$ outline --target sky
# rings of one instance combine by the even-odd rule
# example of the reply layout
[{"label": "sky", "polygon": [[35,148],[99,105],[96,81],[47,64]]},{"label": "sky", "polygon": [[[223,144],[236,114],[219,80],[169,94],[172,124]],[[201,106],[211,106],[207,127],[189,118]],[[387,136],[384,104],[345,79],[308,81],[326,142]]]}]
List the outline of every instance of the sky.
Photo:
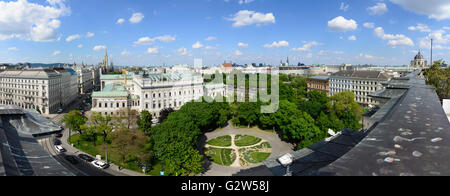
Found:
[{"label": "sky", "polygon": [[426,59],[430,60],[430,39],[434,38],[435,46],[434,59],[448,60],[450,53],[450,0],[258,0],[67,0],[19,0],[15,1],[0,1],[0,63],[30,62],[35,63],[73,63],[98,64],[102,60],[106,48],[114,65],[135,66],[156,66],[182,64],[194,65],[194,59],[202,58],[204,65],[216,65],[231,61],[239,64],[262,63],[277,65],[288,57],[291,64],[303,63],[308,64],[325,64],[338,65],[343,63],[350,64],[407,65],[420,50]]}]

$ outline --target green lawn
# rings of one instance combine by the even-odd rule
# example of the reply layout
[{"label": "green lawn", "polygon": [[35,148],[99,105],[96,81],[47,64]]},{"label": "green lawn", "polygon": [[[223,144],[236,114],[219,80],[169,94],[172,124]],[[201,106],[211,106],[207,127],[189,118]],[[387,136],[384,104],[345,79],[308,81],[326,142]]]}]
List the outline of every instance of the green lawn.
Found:
[{"label": "green lawn", "polygon": [[235,161],[236,157],[235,153],[233,149],[224,149],[214,148],[210,147],[212,148],[208,148],[206,152],[207,156],[215,163],[220,165],[229,166]]},{"label": "green lawn", "polygon": [[250,154],[251,158],[256,162],[258,163],[263,161],[267,159],[271,154],[272,153],[270,153],[254,152]]},{"label": "green lawn", "polygon": [[256,150],[247,149],[243,154],[243,159],[247,162],[251,164],[256,164],[261,162],[267,159],[271,154],[272,153],[266,153],[255,151]]},{"label": "green lawn", "polygon": [[231,136],[227,135],[229,136],[224,136],[216,138],[207,142],[208,145],[220,147],[227,147],[231,146]]},{"label": "green lawn", "polygon": [[262,139],[256,137],[244,135],[236,135],[235,140],[235,145],[241,147],[250,146],[260,143]]},{"label": "green lawn", "polygon": [[[105,158],[105,148],[103,144],[102,146],[103,141],[103,137],[98,137],[96,141],[95,147],[91,138],[85,138],[78,134],[71,136],[69,143],[72,144],[76,148],[94,157],[94,159],[96,155],[101,155],[104,160]],[[142,169],[134,160],[130,160],[126,161],[122,166],[121,156],[109,145],[107,146],[108,154],[108,161],[115,164],[123,167],[130,170],[140,173],[142,173]],[[147,175],[160,176],[161,166],[157,160],[153,165],[151,171],[147,173]]]}]

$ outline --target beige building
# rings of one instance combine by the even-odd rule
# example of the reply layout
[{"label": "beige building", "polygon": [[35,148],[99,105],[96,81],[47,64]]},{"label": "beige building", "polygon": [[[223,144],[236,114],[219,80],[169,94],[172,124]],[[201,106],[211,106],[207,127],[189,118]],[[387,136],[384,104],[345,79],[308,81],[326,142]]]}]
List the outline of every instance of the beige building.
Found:
[{"label": "beige building", "polygon": [[56,113],[60,109],[64,108],[76,99],[77,95],[77,76],[72,72],[62,68],[56,68],[54,69],[41,69],[19,70],[6,70],[0,73],[0,105],[16,105],[26,109],[34,109],[39,110],[44,114]]},{"label": "beige building", "polygon": [[330,97],[330,80],[329,76],[312,76],[314,77],[307,78],[307,90],[308,92],[314,90],[320,92],[326,93],[328,97],[329,95]]}]

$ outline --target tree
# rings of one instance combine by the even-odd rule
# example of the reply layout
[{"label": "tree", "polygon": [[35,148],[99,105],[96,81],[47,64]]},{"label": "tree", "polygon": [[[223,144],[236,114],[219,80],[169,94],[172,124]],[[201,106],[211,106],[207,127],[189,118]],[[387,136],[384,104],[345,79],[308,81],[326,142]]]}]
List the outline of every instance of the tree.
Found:
[{"label": "tree", "polygon": [[119,129],[121,130],[116,130],[112,135],[113,140],[112,141],[111,146],[112,148],[117,150],[117,152],[120,156],[122,165],[125,163],[125,159],[126,159],[130,152],[129,149],[130,143],[132,139],[132,134],[130,130],[126,129]]},{"label": "tree", "polygon": [[316,127],[314,123],[314,119],[308,114],[304,112],[299,112],[298,115],[292,116],[290,119],[291,123],[282,126],[279,128],[283,131],[285,139],[288,139],[299,143],[296,148],[301,149],[307,147],[323,139],[323,135],[318,127]]},{"label": "tree", "polygon": [[331,97],[327,107],[330,112],[335,114],[337,118],[343,120],[344,126],[351,129],[356,130],[360,129],[363,126],[360,124],[361,118],[362,120],[363,108],[357,103],[356,103],[354,94],[349,91],[344,91],[334,95]]},{"label": "tree", "polygon": [[426,79],[428,85],[433,85],[435,88],[438,95],[440,99],[443,99],[450,98],[450,67],[445,68],[445,69],[440,66],[445,63],[443,60],[438,60],[440,61],[435,61],[433,65],[425,71],[425,75]]},{"label": "tree", "polygon": [[[83,128],[88,136],[92,137],[92,140],[95,147],[96,143],[96,138],[99,134],[103,135],[103,139],[105,143],[106,142],[109,135],[112,131],[113,129],[111,116],[102,116],[101,113],[95,112],[93,112],[89,119],[87,123]],[[124,125],[120,123],[116,126]]]},{"label": "tree", "polygon": [[87,118],[84,116],[83,116],[81,112],[77,110],[72,110],[72,111],[66,114],[64,114],[63,121],[63,122],[66,126],[71,128],[71,129],[76,131],[82,134],[83,132],[81,128],[86,122]]},{"label": "tree", "polygon": [[259,103],[247,102],[243,103],[241,103],[238,107],[237,117],[238,117],[240,123],[243,124],[247,125],[250,129],[251,124],[252,125],[258,124],[259,117],[260,111]]},{"label": "tree", "polygon": [[152,127],[152,114],[146,110],[143,110],[138,120],[137,119],[138,129],[145,132],[149,132]]},{"label": "tree", "polygon": [[112,116],[112,119],[118,123],[126,123],[126,125],[128,129],[132,129],[132,127],[130,126],[137,124],[138,117],[138,113],[136,110],[132,110],[128,108],[125,108],[120,110],[118,115]]},{"label": "tree", "polygon": [[160,111],[159,123],[161,123],[165,121],[172,112],[173,114],[174,110],[171,108],[166,108]]}]

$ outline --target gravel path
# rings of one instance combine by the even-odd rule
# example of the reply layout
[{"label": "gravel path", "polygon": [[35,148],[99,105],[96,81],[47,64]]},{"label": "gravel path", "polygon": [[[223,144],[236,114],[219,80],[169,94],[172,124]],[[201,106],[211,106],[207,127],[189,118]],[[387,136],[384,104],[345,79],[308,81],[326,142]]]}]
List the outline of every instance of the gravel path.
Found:
[{"label": "gravel path", "polygon": [[[206,133],[207,141],[223,136],[230,135],[232,136],[232,146],[226,148],[236,149],[234,148],[240,149],[234,145],[234,139],[235,135],[247,135],[261,138],[262,140],[259,144],[263,142],[267,142],[271,145],[272,149],[272,153],[269,158],[274,158],[279,157],[285,154],[293,152],[293,147],[291,144],[281,141],[277,134],[272,132],[264,131],[254,128],[253,129],[235,128],[230,125],[222,129],[214,131],[215,132]],[[210,167],[208,171],[203,174],[203,176],[230,176],[238,172],[243,169],[247,169],[255,167],[262,165],[262,163],[256,164],[251,166],[245,167],[240,166],[239,161],[239,152],[237,156],[235,161],[232,166],[228,167],[219,165],[212,162]]]}]

